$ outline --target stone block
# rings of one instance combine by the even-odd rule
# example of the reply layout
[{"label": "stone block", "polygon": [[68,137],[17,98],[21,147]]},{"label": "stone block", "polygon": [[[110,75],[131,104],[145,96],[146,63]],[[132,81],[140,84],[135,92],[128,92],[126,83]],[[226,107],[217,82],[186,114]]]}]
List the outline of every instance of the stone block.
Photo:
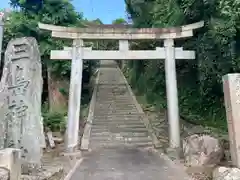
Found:
[{"label": "stone block", "polygon": [[224,96],[226,113],[228,126],[228,130],[230,146],[231,157],[233,165],[239,168],[240,168],[240,127],[240,120],[239,122],[240,116],[239,110],[240,108],[240,74],[236,73],[232,74],[228,74],[224,76],[223,77],[223,84]]},{"label": "stone block", "polygon": [[214,180],[239,180],[240,178],[240,169],[236,168],[224,167],[218,167],[213,171],[212,178]]},{"label": "stone block", "polygon": [[10,176],[10,180],[20,180],[21,172],[21,151],[19,149],[7,148],[6,149],[0,150],[0,167],[8,169],[9,171]]},{"label": "stone block", "polygon": [[57,165],[54,167],[50,166],[41,168],[41,169],[38,170],[40,171],[34,174],[27,175],[23,175],[21,176],[21,180],[62,180],[64,175],[64,171],[62,166],[57,166]]},{"label": "stone block", "polygon": [[6,168],[4,168],[0,167],[0,180],[9,180],[10,178],[9,170]]},{"label": "stone block", "polygon": [[195,134],[188,137],[183,140],[183,153],[186,166],[203,166],[214,165],[218,165],[223,157],[224,153],[219,140],[215,138],[208,135],[199,135]]}]

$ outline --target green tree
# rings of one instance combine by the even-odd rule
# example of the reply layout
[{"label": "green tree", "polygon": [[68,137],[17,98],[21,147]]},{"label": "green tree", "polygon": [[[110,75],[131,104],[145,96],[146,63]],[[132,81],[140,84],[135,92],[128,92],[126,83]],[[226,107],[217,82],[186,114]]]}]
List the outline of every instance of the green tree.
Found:
[{"label": "green tree", "polygon": [[[132,20],[135,27],[164,27],[184,25],[204,20],[205,24],[204,28],[196,31],[193,37],[183,41],[176,41],[176,46],[182,46],[186,49],[196,50],[196,60],[177,60],[177,68],[179,95],[180,112],[183,117],[198,123],[216,126],[226,129],[225,111],[223,101],[222,80],[222,76],[228,73],[239,71],[239,45],[240,41],[239,37],[239,14],[240,2],[233,0],[211,0],[209,1],[199,0],[125,0],[127,9],[129,16]],[[141,93],[145,94],[149,102],[157,105],[162,108],[166,108],[165,80],[163,60],[157,61],[139,61],[129,62],[128,66],[129,78],[133,86]],[[139,48],[151,48],[151,45],[144,43],[138,43]],[[153,46],[157,42],[152,42]]]},{"label": "green tree", "polygon": [[[65,46],[71,46],[71,42],[65,40],[65,41],[52,38],[50,32],[43,31],[38,29],[38,22],[57,25],[68,26],[83,26],[83,15],[75,11],[73,5],[67,0],[61,0],[57,1],[53,0],[44,0],[41,8],[36,9],[38,5],[28,1],[12,0],[11,2],[12,6],[20,8],[20,10],[15,10],[11,12],[10,17],[5,26],[4,47],[11,38],[27,36],[31,36],[36,38],[39,44],[40,51],[43,64],[43,71],[45,83],[44,88],[45,92],[45,96],[48,96],[50,106],[52,110],[60,108],[65,108],[67,104],[68,84],[69,83],[70,69],[71,61],[58,61],[50,60],[50,50],[57,49],[61,49]],[[88,62],[84,62],[84,82],[88,82],[89,78],[89,64]]]},{"label": "green tree", "polygon": [[113,19],[112,24],[127,24],[126,20],[122,18],[119,18],[114,20]]}]

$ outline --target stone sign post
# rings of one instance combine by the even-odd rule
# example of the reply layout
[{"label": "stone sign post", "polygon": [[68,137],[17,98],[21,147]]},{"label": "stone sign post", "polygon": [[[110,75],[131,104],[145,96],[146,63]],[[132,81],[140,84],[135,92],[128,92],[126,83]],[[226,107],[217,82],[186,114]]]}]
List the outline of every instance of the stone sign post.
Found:
[{"label": "stone sign post", "polygon": [[1,81],[1,93],[5,94],[4,102],[6,110],[2,119],[1,120],[2,127],[4,127],[6,135],[4,142],[0,142],[0,144],[4,144],[4,147],[21,149],[22,151],[23,164],[36,166],[40,166],[41,152],[41,145],[40,143],[43,137],[41,123],[41,111],[42,79],[42,71],[40,55],[37,42],[34,38],[19,38],[9,41],[5,54],[5,57],[3,75]]},{"label": "stone sign post", "polygon": [[223,77],[223,88],[224,92],[225,106],[228,125],[228,129],[230,144],[231,157],[233,165],[239,168],[240,168],[240,74],[236,73],[234,74],[228,74],[224,76]]}]

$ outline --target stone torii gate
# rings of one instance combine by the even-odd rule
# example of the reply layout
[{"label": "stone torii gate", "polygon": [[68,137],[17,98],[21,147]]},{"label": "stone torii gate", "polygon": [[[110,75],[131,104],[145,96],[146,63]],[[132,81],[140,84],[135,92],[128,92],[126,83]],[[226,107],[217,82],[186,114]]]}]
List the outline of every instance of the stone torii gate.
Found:
[{"label": "stone torii gate", "polygon": [[[195,59],[195,51],[186,51],[181,47],[174,47],[174,39],[184,38],[193,36],[193,30],[204,26],[204,21],[175,28],[140,28],[142,29],[110,26],[80,28],[64,27],[39,23],[39,28],[52,31],[52,37],[71,39],[73,40],[73,47],[65,47],[64,50],[51,50],[51,59],[60,60],[72,60],[71,71],[71,75],[69,95],[68,116],[66,139],[66,151],[71,152],[75,151],[78,144],[79,116],[80,110],[81,87],[82,81],[83,60],[150,60],[165,59],[166,86],[167,92],[168,113],[170,148],[176,149],[180,148],[180,131],[179,116],[178,99],[175,60],[176,59]],[[109,51],[93,50],[90,48],[83,47],[83,41],[86,40],[106,39],[119,40],[119,50],[115,51]],[[164,39],[164,47],[157,47],[156,50],[129,50],[129,46],[128,41],[131,40],[157,40]]]}]

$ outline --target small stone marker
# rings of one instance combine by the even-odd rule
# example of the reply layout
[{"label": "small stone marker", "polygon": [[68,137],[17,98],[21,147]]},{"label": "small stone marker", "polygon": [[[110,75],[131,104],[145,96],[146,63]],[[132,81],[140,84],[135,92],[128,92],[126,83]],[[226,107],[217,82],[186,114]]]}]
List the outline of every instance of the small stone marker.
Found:
[{"label": "small stone marker", "polygon": [[7,133],[6,130],[7,132],[6,124],[4,119],[4,115],[7,110],[6,99],[7,96],[5,92],[6,92],[6,89],[3,85],[2,87],[0,82],[0,149],[3,149],[5,146],[6,137]]},{"label": "small stone marker", "polygon": [[55,148],[55,144],[52,133],[51,131],[50,131],[46,133],[49,144],[49,145],[51,148]]},{"label": "small stone marker", "polygon": [[240,74],[234,73],[236,74],[228,74],[224,76],[223,77],[223,86],[225,103],[226,113],[228,124],[228,129],[230,144],[231,157],[233,165],[239,168],[240,168],[240,112]]},{"label": "small stone marker", "polygon": [[7,106],[7,110],[4,115],[4,119],[1,120],[1,124],[5,125],[7,135],[3,146],[21,149],[22,151],[23,164],[31,168],[40,166],[41,152],[41,140],[43,136],[42,134],[41,113],[42,78],[42,71],[40,55],[37,42],[34,38],[17,38],[9,42],[5,53],[5,57],[3,75],[1,81],[1,93],[6,93],[6,98],[4,98],[4,102]]},{"label": "small stone marker", "polygon": [[8,174],[10,174],[8,169],[6,168],[0,167],[0,179],[3,180],[9,180],[10,179],[10,175]]},{"label": "small stone marker", "polygon": [[21,151],[17,149],[9,148],[5,148],[7,149],[0,150],[0,167],[1,167],[5,168],[9,170],[10,178],[10,180],[20,180],[21,174]]},{"label": "small stone marker", "polygon": [[41,134],[40,138],[40,142],[41,148],[44,148],[42,149],[46,148],[46,142],[44,133],[44,129],[43,126],[44,128],[43,123],[43,117],[41,117],[40,123],[41,131],[40,136]]}]

